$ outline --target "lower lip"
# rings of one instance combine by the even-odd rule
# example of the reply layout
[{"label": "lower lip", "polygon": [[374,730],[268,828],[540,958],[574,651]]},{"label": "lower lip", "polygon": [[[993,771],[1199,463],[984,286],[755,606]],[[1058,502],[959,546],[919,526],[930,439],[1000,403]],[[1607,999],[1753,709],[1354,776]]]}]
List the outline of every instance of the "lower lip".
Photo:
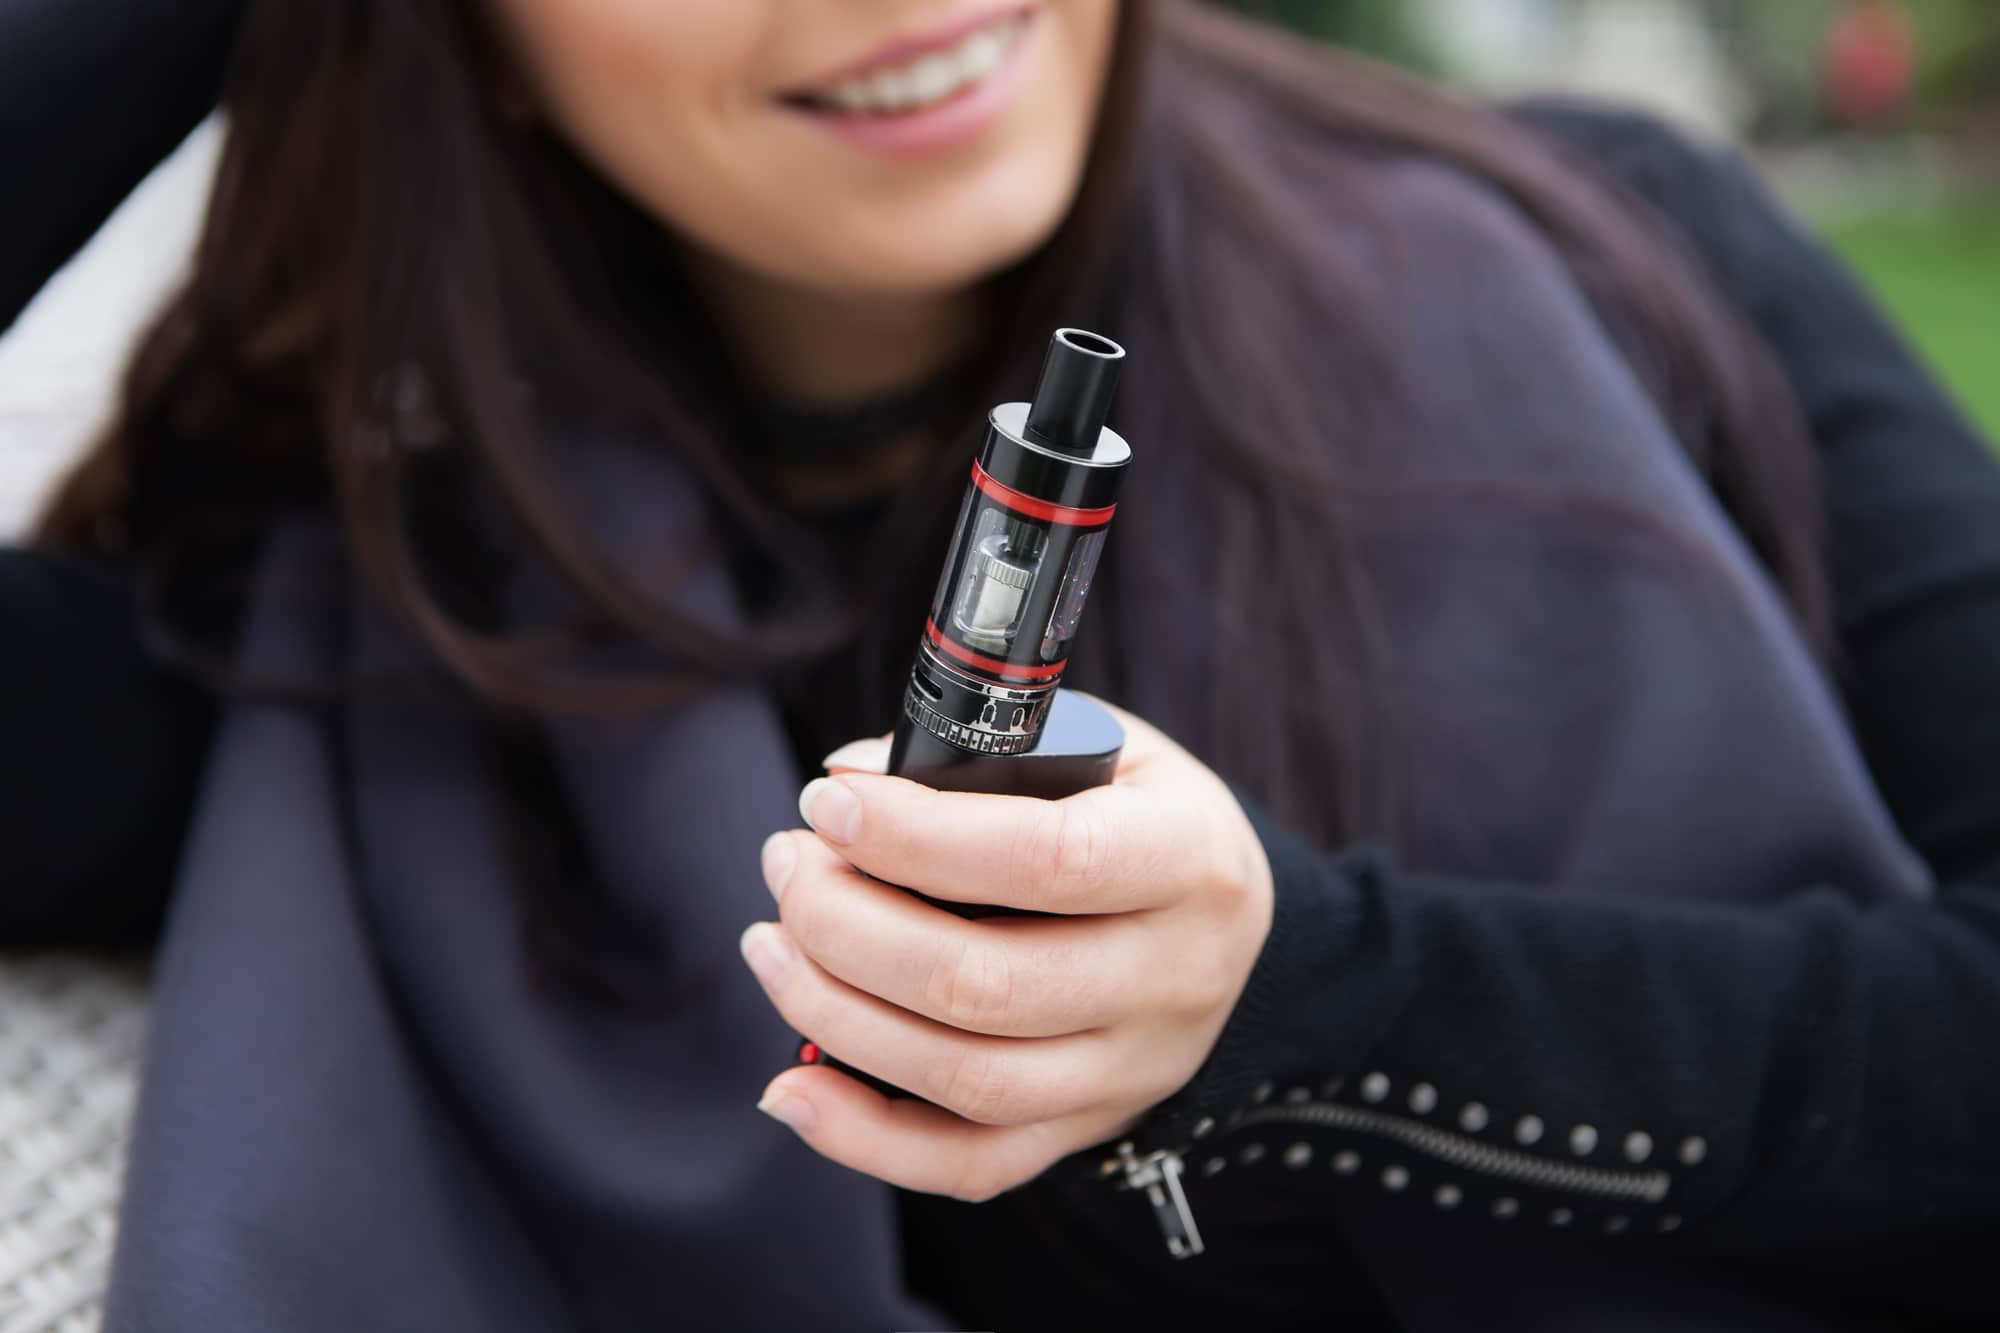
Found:
[{"label": "lower lip", "polygon": [[865,151],[889,157],[909,158],[945,152],[974,140],[992,124],[1007,107],[1024,69],[1023,51],[1034,36],[1035,23],[1029,22],[1020,30],[1000,64],[977,83],[934,105],[893,115],[851,114],[808,107],[789,108],[815,125]]}]

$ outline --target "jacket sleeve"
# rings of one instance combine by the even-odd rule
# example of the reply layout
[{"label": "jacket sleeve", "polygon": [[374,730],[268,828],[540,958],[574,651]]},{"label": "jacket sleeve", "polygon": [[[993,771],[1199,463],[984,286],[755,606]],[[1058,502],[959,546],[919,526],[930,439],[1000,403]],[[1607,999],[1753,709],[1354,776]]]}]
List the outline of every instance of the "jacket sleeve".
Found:
[{"label": "jacket sleeve", "polygon": [[77,250],[117,205],[214,105],[243,0],[0,0],[0,166],[9,206],[0,213],[0,331],[5,329],[46,280]]},{"label": "jacket sleeve", "polygon": [[11,947],[138,940],[155,929],[166,900],[207,746],[212,711],[208,698],[152,661],[140,639],[131,581],[124,570],[37,550],[0,550],[0,730],[8,751],[0,772],[0,943]]},{"label": "jacket sleeve", "polygon": [[1663,903],[1407,873],[1367,847],[1330,854],[1297,838],[1246,801],[1277,876],[1274,927],[1240,1004],[1207,1064],[1148,1126],[1155,1141],[1193,1148],[1188,1169],[1200,1171],[1209,1137],[1315,1106],[1328,1125],[1488,1167],[1508,1183],[1481,1207],[1532,1209],[1593,1234],[1630,1230],[1651,1245],[1699,1246],[1719,1258],[1824,1284],[1832,1274],[1901,1305],[1948,1310],[1993,1304],[1969,1294],[2000,1221],[2000,1144],[1988,1126],[2000,1098],[2000,828],[2000,475],[1981,441],[1834,263],[1784,219],[1743,170],[1636,119],[1538,107],[1529,119],[1603,166],[1680,228],[1780,356],[1825,459],[1844,702],[1870,767],[1902,830],[1944,881],[1936,898],[1864,908],[1811,884],[1766,907]]}]

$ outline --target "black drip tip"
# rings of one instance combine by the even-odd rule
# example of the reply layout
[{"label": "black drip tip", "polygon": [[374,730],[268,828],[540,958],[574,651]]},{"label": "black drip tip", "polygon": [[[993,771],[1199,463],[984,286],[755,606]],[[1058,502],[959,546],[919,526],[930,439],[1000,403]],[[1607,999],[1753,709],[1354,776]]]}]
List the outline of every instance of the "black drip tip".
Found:
[{"label": "black drip tip", "polygon": [[1037,444],[1087,455],[1095,450],[1115,392],[1124,349],[1105,337],[1077,329],[1058,329],[1051,342],[1028,416],[1024,433]]}]

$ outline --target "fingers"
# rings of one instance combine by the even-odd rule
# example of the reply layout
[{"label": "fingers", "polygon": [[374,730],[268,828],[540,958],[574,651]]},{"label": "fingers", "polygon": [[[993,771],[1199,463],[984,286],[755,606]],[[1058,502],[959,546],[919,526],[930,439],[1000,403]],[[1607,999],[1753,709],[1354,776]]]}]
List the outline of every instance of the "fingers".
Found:
[{"label": "fingers", "polygon": [[964,1033],[886,1002],[835,979],[797,949],[780,924],[756,923],[743,933],[743,953],[773,1003],[791,1027],[840,1060],[977,1123],[987,1125],[1023,1125],[1067,1115],[1093,1105],[1098,1087],[1119,1083],[1102,1044],[1091,1033],[1023,1040]]},{"label": "fingers", "polygon": [[767,880],[777,885],[781,918],[790,939],[831,976],[869,994],[964,1032],[1019,1038],[1060,1036],[1106,1026],[1151,1001],[1156,982],[1143,971],[1152,919],[1128,915],[1079,919],[1052,917],[965,920],[897,888],[865,876],[817,838],[802,830],[778,835],[766,855]]},{"label": "fingers", "polygon": [[978,1125],[924,1102],[888,1098],[832,1069],[814,1067],[789,1070],[772,1081],[757,1105],[792,1128],[814,1149],[828,1158],[902,1188],[980,1203],[1031,1179],[1072,1150],[1105,1136],[1058,1121],[1018,1126]]},{"label": "fingers", "polygon": [[941,899],[1064,914],[1127,912],[1161,906],[1173,899],[1173,885],[1199,850],[1182,834],[1195,825],[1177,824],[1156,794],[1140,788],[1102,787],[1059,801],[938,791],[902,779],[857,773],[845,773],[809,783],[801,796],[801,813],[814,830],[854,865],[880,879]]},{"label": "fingers", "polygon": [[830,753],[821,763],[828,772],[855,771],[875,773],[886,773],[891,746],[890,737],[872,737],[851,742]]}]

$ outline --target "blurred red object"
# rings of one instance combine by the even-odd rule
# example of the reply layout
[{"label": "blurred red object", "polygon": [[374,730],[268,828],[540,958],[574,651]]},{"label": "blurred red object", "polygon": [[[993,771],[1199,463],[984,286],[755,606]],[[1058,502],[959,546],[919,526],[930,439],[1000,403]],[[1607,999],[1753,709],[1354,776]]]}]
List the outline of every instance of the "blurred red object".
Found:
[{"label": "blurred red object", "polygon": [[1831,24],[1823,51],[1823,82],[1829,105],[1842,120],[1854,126],[1878,126],[1894,118],[1905,107],[1913,87],[1917,52],[1913,27],[1901,0],[1847,0]]}]

